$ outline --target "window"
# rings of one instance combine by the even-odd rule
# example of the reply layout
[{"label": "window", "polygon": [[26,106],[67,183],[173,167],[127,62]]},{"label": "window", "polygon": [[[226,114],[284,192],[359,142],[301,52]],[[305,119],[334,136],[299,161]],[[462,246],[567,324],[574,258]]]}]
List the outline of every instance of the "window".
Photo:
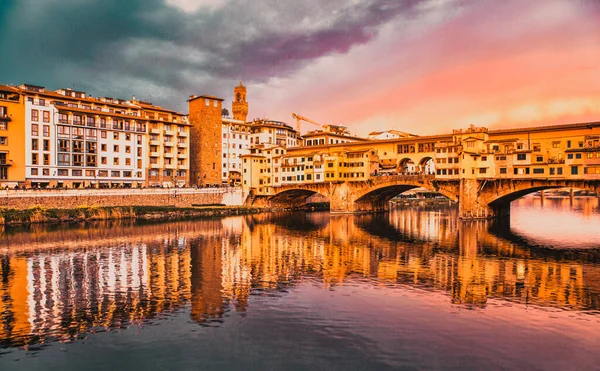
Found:
[{"label": "window", "polygon": [[572,144],[571,146],[571,140],[568,140],[567,143],[567,148],[571,148]]},{"label": "window", "polygon": [[50,136],[50,129],[49,125],[43,125],[43,136],[48,137]]},{"label": "window", "polygon": [[39,128],[38,124],[32,124],[32,135],[34,136],[38,136],[39,134]]},{"label": "window", "polygon": [[113,159],[113,164],[115,165],[119,165],[119,159],[120,158],[116,157],[114,158]]},{"label": "window", "polygon": [[36,168],[32,169],[31,170],[31,175],[38,175],[38,169]]},{"label": "window", "polygon": [[113,135],[113,139],[115,140],[119,140],[119,134],[118,132],[114,132]]},{"label": "window", "polygon": [[571,175],[578,175],[578,167],[576,166],[571,166]]},{"label": "window", "polygon": [[36,122],[39,121],[39,114],[38,110],[32,109],[31,112],[31,120]]},{"label": "window", "polygon": [[8,144],[8,140],[7,137],[2,136],[1,138],[0,136],[0,145],[6,145]]},{"label": "window", "polygon": [[43,150],[46,151],[50,151],[50,141],[46,139],[44,139],[43,142]]},{"label": "window", "polygon": [[120,177],[120,171],[111,171],[111,177]]},{"label": "window", "polygon": [[44,111],[42,112],[43,116],[43,122],[46,123],[50,123],[50,112],[48,111]]},{"label": "window", "polygon": [[563,169],[564,168],[561,167],[557,168],[557,173],[558,175],[562,175],[563,173]]},{"label": "window", "polygon": [[571,153],[570,152],[567,156],[568,159],[573,159],[573,154]]},{"label": "window", "polygon": [[559,148],[560,146],[561,141],[560,143],[560,141],[556,141],[552,143],[553,148]]},{"label": "window", "polygon": [[500,168],[500,174],[507,174],[507,168]]},{"label": "window", "polygon": [[576,159],[581,159],[582,157],[581,153],[576,153],[575,156]]},{"label": "window", "polygon": [[58,176],[68,176],[69,174],[68,169],[58,169]]},{"label": "window", "polygon": [[119,145],[114,145],[113,148],[113,152],[119,152]]},{"label": "window", "polygon": [[33,165],[37,165],[38,163],[38,155],[37,153],[33,153],[32,156],[32,163]]},{"label": "window", "polygon": [[544,174],[544,168],[534,168],[533,170],[533,174]]},{"label": "window", "polygon": [[43,164],[46,165],[50,165],[50,155],[48,154],[43,154]]},{"label": "window", "polygon": [[70,128],[66,126],[59,126],[58,125],[57,130],[58,135],[67,135],[67,137],[70,133]]},{"label": "window", "polygon": [[526,160],[526,154],[517,154],[517,160],[521,161]]},{"label": "window", "polygon": [[543,162],[543,156],[536,156],[536,161],[539,162]]},{"label": "window", "polygon": [[39,149],[38,144],[39,146],[38,139],[32,139],[32,150],[37,150]]}]

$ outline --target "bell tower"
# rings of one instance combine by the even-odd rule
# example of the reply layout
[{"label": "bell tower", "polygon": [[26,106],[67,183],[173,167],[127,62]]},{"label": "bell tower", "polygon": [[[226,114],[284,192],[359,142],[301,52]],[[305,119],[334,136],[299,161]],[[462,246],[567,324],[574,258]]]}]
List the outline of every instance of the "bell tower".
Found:
[{"label": "bell tower", "polygon": [[246,88],[240,80],[239,85],[234,88],[234,98],[232,104],[232,110],[234,119],[239,120],[246,122],[248,113],[248,104],[246,100]]}]

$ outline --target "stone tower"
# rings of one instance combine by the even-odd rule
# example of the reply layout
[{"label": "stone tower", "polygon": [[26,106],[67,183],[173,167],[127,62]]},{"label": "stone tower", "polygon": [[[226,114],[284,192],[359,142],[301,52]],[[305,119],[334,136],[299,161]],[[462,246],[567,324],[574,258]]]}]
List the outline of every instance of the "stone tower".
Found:
[{"label": "stone tower", "polygon": [[234,98],[232,104],[232,111],[234,119],[239,120],[246,122],[248,113],[248,104],[246,100],[246,88],[240,80],[239,85],[234,88]]},{"label": "stone tower", "polygon": [[190,139],[190,182],[192,185],[203,186],[217,184],[221,184],[222,174],[222,163],[221,159],[222,153],[222,103],[223,99],[210,96],[191,96],[188,101],[189,105]]}]

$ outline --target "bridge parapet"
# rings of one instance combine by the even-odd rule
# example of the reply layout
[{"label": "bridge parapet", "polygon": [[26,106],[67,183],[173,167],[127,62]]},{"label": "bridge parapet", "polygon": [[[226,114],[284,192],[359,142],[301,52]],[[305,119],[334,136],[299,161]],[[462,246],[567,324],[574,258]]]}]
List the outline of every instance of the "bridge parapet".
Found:
[{"label": "bridge parapet", "polygon": [[461,219],[470,219],[491,218],[509,214],[511,201],[530,193],[546,189],[569,187],[600,192],[600,180],[538,179],[533,178],[527,179],[440,179],[434,175],[424,174],[399,174],[376,176],[363,181],[348,181],[328,182],[288,185],[275,188],[275,195],[263,196],[262,201],[271,206],[294,207],[305,204],[307,199],[315,194],[321,194],[321,200],[329,201],[331,213],[353,213],[383,211],[388,210],[390,199],[408,190],[421,187],[441,194],[459,203],[459,215]]}]

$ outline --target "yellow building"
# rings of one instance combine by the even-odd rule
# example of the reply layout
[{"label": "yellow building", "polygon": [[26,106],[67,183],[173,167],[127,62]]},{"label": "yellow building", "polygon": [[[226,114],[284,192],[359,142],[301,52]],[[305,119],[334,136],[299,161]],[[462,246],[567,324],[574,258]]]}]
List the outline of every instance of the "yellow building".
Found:
[{"label": "yellow building", "polygon": [[147,186],[165,186],[169,187],[189,185],[190,179],[189,168],[190,126],[186,116],[175,111],[165,109],[141,102],[137,102],[143,109],[143,116],[149,120],[149,140],[148,144],[149,162],[147,172]]},{"label": "yellow building", "polygon": [[0,187],[13,187],[25,181],[25,134],[24,119],[25,111],[24,98],[20,93],[18,89],[8,86],[0,85]]}]

